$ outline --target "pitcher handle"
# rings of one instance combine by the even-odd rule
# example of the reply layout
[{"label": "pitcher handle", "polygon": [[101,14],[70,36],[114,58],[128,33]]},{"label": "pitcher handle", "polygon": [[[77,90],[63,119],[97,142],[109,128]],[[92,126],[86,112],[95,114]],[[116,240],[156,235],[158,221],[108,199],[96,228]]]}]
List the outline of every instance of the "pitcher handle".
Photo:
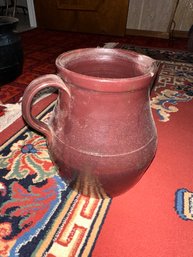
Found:
[{"label": "pitcher handle", "polygon": [[47,124],[39,120],[32,115],[32,110],[31,112],[32,106],[32,102],[35,95],[44,88],[51,87],[55,88],[59,90],[63,90],[71,97],[70,91],[59,76],[52,74],[48,74],[39,77],[31,82],[26,89],[23,96],[22,103],[22,113],[25,120],[29,125],[47,137],[48,143],[51,142],[51,130]]}]

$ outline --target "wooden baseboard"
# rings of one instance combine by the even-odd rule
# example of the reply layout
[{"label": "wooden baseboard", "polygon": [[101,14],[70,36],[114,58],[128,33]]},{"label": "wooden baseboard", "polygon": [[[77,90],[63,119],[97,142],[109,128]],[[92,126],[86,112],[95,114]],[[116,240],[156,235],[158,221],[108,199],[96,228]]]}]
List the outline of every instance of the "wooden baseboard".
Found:
[{"label": "wooden baseboard", "polygon": [[180,38],[188,38],[188,31],[174,31],[173,33],[173,37]]},{"label": "wooden baseboard", "polygon": [[178,38],[187,38],[188,36],[188,31],[173,31],[173,33],[166,32],[154,31],[140,30],[130,29],[126,29],[126,35],[141,36],[150,37],[161,38],[168,39],[172,36]]},{"label": "wooden baseboard", "polygon": [[169,33],[167,32],[151,31],[144,30],[126,29],[126,35],[140,36],[151,37],[163,38],[168,39],[169,37]]}]

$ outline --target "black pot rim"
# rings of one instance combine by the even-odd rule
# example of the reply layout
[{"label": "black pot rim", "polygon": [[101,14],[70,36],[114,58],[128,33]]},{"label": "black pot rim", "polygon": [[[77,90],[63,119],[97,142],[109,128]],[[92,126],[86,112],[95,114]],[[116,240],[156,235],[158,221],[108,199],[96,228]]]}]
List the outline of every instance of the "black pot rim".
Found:
[{"label": "black pot rim", "polygon": [[0,16],[0,32],[6,32],[6,31],[14,29],[19,21],[20,20],[14,17],[6,16]]}]

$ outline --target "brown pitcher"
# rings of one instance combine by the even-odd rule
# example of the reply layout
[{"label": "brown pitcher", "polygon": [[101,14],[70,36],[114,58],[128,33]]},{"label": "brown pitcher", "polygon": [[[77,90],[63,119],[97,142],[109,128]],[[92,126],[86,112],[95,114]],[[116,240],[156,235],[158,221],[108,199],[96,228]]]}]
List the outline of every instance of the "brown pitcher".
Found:
[{"label": "brown pitcher", "polygon": [[[23,115],[28,124],[46,136],[49,150],[51,158],[57,166],[60,174],[69,185],[73,185],[78,181],[86,181],[92,186],[93,190],[103,191],[108,195],[112,197],[122,193],[138,182],[152,161],[156,151],[157,143],[157,134],[151,111],[149,97],[151,84],[156,73],[157,69],[156,61],[146,56],[130,51],[114,49],[94,48],[89,48],[70,51],[62,54],[56,59],[56,64],[58,71],[58,75],[45,75],[38,78],[31,82],[24,93],[22,106],[23,110]],[[33,97],[41,90],[48,87],[53,87],[58,89],[59,93],[56,106],[49,121],[48,125],[32,116],[31,109]]]}]

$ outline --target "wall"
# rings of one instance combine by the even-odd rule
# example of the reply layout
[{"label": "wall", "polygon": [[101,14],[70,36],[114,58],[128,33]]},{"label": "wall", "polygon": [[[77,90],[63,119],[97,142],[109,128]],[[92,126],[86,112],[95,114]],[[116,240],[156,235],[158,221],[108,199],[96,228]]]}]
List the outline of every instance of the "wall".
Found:
[{"label": "wall", "polygon": [[188,31],[193,23],[193,0],[180,0],[179,3],[176,13],[175,18],[176,25],[175,30],[180,31]]},{"label": "wall", "polygon": [[[127,30],[135,30],[146,31],[159,32],[167,34],[170,28],[171,22],[174,15],[175,8],[178,0],[131,0],[129,2],[129,7],[127,23]],[[193,23],[193,0],[179,0],[179,3],[176,13],[175,17],[176,25],[175,30],[184,31],[188,31],[190,27]]]},{"label": "wall", "polygon": [[129,29],[135,29],[144,30],[159,31],[163,32],[167,31],[169,25],[171,20],[171,16],[175,7],[175,2],[176,4],[177,0],[155,0],[130,0],[129,10],[128,14],[127,27]]}]

